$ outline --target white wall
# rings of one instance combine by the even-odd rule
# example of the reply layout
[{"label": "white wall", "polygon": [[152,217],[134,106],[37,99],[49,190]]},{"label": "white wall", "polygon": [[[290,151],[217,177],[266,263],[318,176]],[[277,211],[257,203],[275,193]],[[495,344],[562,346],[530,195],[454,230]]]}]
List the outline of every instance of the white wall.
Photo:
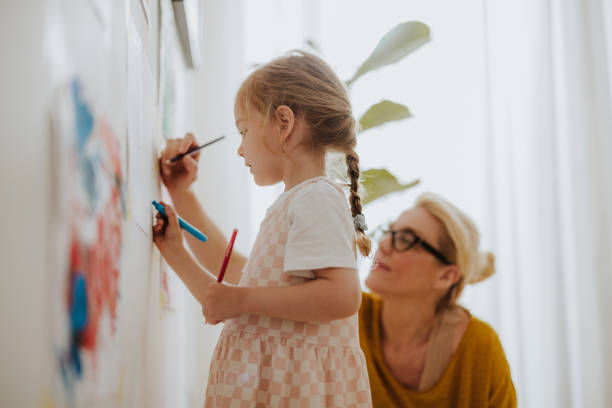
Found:
[{"label": "white wall", "polygon": [[44,283],[45,257],[49,189],[45,177],[49,164],[48,124],[45,114],[49,85],[41,69],[43,61],[41,34],[44,21],[44,8],[35,6],[33,0],[15,3],[3,3],[0,15],[0,49],[2,53],[2,74],[0,78],[1,145],[0,154],[2,209],[2,240],[0,245],[2,264],[2,283],[0,287],[0,320],[3,326],[1,337],[0,358],[1,400],[3,406],[35,406],[38,398],[38,387],[42,378],[40,367],[44,351],[37,340],[43,336],[44,316],[40,312],[45,293]]},{"label": "white wall", "polygon": [[[97,41],[106,41],[97,37],[93,2],[70,2],[48,1],[42,7],[37,1],[2,2],[0,14],[0,51],[3,59],[0,68],[0,127],[2,135],[0,186],[3,199],[2,216],[0,314],[3,327],[0,339],[0,406],[15,407],[39,406],[53,399],[53,385],[59,373],[50,349],[47,328],[48,282],[50,272],[47,262],[54,254],[50,253],[49,237],[53,237],[50,206],[52,194],[50,180],[51,155],[49,111],[58,82],[50,62],[63,59],[61,54],[48,55],[50,16],[62,14],[62,24],[70,24],[70,32],[82,32],[83,38],[75,38],[73,43],[89,45],[86,49],[95,56]],[[181,285],[175,294],[175,312],[162,311],[159,305],[159,260],[155,257],[150,241],[128,216],[124,228],[124,245],[117,335],[122,358],[123,391],[116,405],[133,407],[144,406],[201,407],[208,371],[208,362],[220,328],[204,326],[199,307]],[[235,153],[238,145],[233,123],[233,95],[242,77],[242,40],[240,23],[242,2],[200,2],[202,35],[202,66],[196,71],[183,69],[177,101],[179,116],[176,121],[180,137],[184,131],[194,131],[200,141],[224,133],[228,139],[203,155],[199,179],[195,187],[207,209],[225,232],[237,226],[240,230],[236,246],[240,250],[246,250],[245,240],[251,234],[248,219],[247,174]],[[126,9],[130,10],[143,39],[148,62],[156,79],[158,68],[158,2],[151,0],[151,29],[147,28],[139,0],[115,0],[110,30],[117,58],[111,65],[115,75],[109,86],[117,88],[111,93],[120,99],[125,86],[124,22]],[[104,107],[114,119],[115,130],[125,147],[125,116],[107,103]],[[162,149],[163,141],[158,136],[154,141],[154,149]],[[80,63],[80,69],[92,63],[94,59]],[[83,57],[78,49],[75,60]]]}]

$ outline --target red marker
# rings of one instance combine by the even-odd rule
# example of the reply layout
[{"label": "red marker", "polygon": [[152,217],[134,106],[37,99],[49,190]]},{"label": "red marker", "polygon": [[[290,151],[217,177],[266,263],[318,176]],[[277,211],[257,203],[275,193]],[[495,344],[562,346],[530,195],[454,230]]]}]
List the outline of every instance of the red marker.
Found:
[{"label": "red marker", "polygon": [[234,229],[229,243],[226,252],[220,272],[218,276],[217,282],[222,282],[225,272],[226,271],[233,248],[234,243],[238,230]]}]

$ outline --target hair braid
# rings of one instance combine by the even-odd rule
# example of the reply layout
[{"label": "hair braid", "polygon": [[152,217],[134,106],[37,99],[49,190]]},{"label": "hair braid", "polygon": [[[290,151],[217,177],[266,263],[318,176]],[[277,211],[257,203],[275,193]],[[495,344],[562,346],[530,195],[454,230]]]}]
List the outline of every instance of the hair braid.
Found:
[{"label": "hair braid", "polygon": [[[350,184],[350,204],[352,216],[355,217],[362,214],[362,207],[360,194],[358,193],[360,172],[359,167],[359,158],[356,152],[352,149],[346,153],[347,173]],[[367,256],[371,253],[371,242],[365,233],[365,229],[360,225],[356,225],[357,238],[356,243],[362,255]]]},{"label": "hair braid", "polygon": [[371,252],[371,242],[365,233],[366,227],[362,212],[361,198],[358,192],[359,186],[359,158],[354,150],[356,143],[355,129],[356,125],[346,87],[329,65],[320,58],[307,52],[295,50],[258,68],[244,81],[236,95],[235,104],[246,110],[252,108],[266,118],[271,118],[274,111],[281,105],[289,107],[295,115],[301,117],[310,131],[311,138],[310,145],[316,152],[340,152],[346,154],[347,171],[350,182],[350,206],[357,234],[356,245],[365,257]]}]

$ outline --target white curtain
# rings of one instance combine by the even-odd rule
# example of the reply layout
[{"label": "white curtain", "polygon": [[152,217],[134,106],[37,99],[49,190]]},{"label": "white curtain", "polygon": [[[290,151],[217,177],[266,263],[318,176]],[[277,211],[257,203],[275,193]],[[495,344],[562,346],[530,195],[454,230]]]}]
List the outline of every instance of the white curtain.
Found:
[{"label": "white curtain", "polygon": [[[612,0],[483,0],[379,1],[337,0],[333,2],[302,1],[282,2],[267,0],[245,13],[253,27],[247,27],[246,53],[248,62],[260,62],[289,48],[302,47],[304,37],[316,39],[325,57],[343,78],[349,77],[384,33],[400,21],[421,20],[432,28],[432,41],[402,62],[368,75],[351,90],[355,113],[361,113],[382,97],[408,104],[415,118],[360,136],[359,147],[363,167],[386,166],[404,181],[421,178],[421,186],[366,207],[367,222],[376,226],[410,206],[413,196],[425,190],[438,192],[457,204],[475,219],[482,233],[483,248],[495,251],[498,272],[493,278],[467,289],[462,301],[475,315],[491,324],[499,334],[510,364],[521,407],[612,407],[612,355],[607,348],[612,342],[612,202]],[[259,207],[252,214],[264,214],[258,193],[250,196]]]},{"label": "white curtain", "polygon": [[612,135],[612,3],[608,0],[543,0],[487,1],[482,1],[485,31],[486,72],[488,117],[486,198],[488,239],[497,255],[498,277],[493,281],[487,302],[509,357],[519,397],[519,407],[612,407],[612,318]]}]

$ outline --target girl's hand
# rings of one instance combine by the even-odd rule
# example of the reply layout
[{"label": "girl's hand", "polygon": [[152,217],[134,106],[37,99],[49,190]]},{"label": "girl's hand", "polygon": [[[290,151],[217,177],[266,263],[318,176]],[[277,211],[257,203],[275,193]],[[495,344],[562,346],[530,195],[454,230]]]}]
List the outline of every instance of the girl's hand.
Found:
[{"label": "girl's hand", "polygon": [[197,178],[198,163],[200,152],[195,153],[191,155],[183,157],[183,159],[174,163],[168,163],[169,159],[198,146],[193,133],[187,133],[183,139],[172,139],[167,141],[166,147],[162,152],[159,161],[160,171],[162,180],[170,193],[180,192],[188,189]]},{"label": "girl's hand", "polygon": [[202,313],[207,323],[216,324],[244,313],[242,309],[245,294],[244,291],[246,288],[231,286],[221,283],[215,283],[209,285],[206,290],[202,302]]},{"label": "girl's hand", "polygon": [[179,225],[177,216],[173,208],[169,205],[161,201],[167,216],[160,215],[159,211],[156,215],[156,223],[153,227],[153,239],[155,244],[165,258],[167,259],[177,254],[184,249],[183,244],[183,236]]}]

